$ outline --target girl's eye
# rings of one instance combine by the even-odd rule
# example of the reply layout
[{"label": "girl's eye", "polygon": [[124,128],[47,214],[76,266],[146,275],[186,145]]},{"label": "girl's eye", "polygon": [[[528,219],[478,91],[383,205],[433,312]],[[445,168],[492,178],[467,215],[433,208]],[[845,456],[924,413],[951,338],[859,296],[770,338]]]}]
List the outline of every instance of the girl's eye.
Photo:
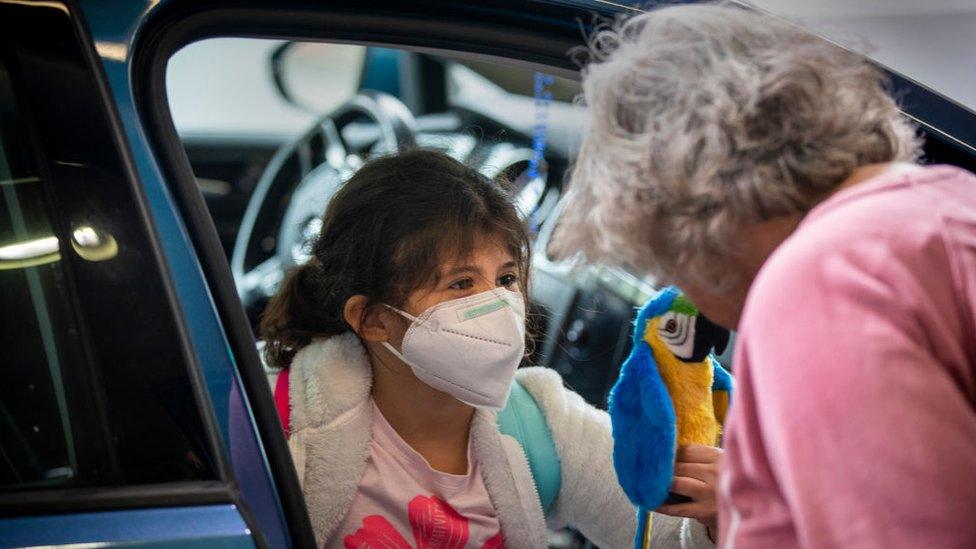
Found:
[{"label": "girl's eye", "polygon": [[448,289],[461,290],[465,290],[469,289],[473,287],[473,281],[470,279],[463,279],[455,282],[450,285]]},{"label": "girl's eye", "polygon": [[506,274],[501,277],[498,282],[500,286],[509,287],[515,285],[518,281],[518,277],[514,274]]}]

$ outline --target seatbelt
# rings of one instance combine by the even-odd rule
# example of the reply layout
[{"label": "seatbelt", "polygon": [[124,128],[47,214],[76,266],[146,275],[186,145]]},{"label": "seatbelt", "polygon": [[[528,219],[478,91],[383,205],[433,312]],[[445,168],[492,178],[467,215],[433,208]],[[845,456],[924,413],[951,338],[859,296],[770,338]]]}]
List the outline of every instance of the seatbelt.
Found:
[{"label": "seatbelt", "polygon": [[[519,383],[515,380],[506,408],[498,413],[498,422],[501,433],[515,438],[522,448],[527,459],[543,510],[547,515],[558,495],[561,485],[561,470],[558,455],[546,420],[534,397]],[[290,435],[289,376],[289,369],[285,368],[279,373],[274,389],[274,401],[286,438]]]}]

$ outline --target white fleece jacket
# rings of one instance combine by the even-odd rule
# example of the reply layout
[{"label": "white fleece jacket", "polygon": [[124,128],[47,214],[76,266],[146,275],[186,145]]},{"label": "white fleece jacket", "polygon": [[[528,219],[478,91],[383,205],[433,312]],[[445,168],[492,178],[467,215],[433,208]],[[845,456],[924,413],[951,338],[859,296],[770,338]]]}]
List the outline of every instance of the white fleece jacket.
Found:
[{"label": "white fleece jacket", "polygon": [[[608,549],[631,547],[636,525],[634,509],[618,485],[612,462],[612,441],[608,414],[587,404],[580,396],[565,388],[559,375],[548,368],[520,368],[516,377],[534,397],[547,419],[560,460],[562,475],[561,490],[546,522],[525,455],[515,438],[500,434],[495,412],[477,410],[471,428],[473,457],[482,465],[485,484],[503,531],[507,547],[515,549],[546,548],[546,527],[557,529],[571,524],[598,546]],[[372,372],[365,350],[356,336],[350,333],[314,342],[297,353],[290,369],[289,388],[291,434],[289,444],[318,543],[324,544],[346,514],[354,498],[370,454],[372,408],[369,404]],[[698,548],[713,547],[704,527],[695,521],[654,514],[652,541],[653,548]],[[277,376],[270,372],[272,387]]]}]

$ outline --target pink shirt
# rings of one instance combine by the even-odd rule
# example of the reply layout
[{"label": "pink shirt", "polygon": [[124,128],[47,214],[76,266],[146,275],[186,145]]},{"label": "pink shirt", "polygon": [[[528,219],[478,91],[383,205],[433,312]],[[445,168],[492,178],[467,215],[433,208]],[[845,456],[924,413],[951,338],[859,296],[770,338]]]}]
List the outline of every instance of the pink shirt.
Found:
[{"label": "pink shirt", "polygon": [[393,549],[424,548],[451,549],[457,548],[500,549],[504,546],[499,524],[483,480],[479,464],[472,461],[469,444],[469,470],[467,475],[454,475],[433,470],[426,460],[400,437],[373,402],[371,453],[356,495],[346,516],[327,544],[328,548],[384,548]]},{"label": "pink shirt", "polygon": [[976,548],[976,278],[976,176],[945,165],[885,174],[840,192],[815,208],[763,267],[748,295],[734,362],[737,390],[725,441],[726,453],[720,484],[720,528],[723,547]]}]

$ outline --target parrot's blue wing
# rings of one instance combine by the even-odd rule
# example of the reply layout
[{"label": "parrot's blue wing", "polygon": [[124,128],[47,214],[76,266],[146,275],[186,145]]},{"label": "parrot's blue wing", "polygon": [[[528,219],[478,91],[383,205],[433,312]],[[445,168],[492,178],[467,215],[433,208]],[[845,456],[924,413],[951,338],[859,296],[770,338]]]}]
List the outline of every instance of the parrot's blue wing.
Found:
[{"label": "parrot's blue wing", "polygon": [[[656,510],[668,496],[668,489],[672,482],[676,447],[676,422],[674,409],[667,389],[660,375],[650,347],[642,340],[648,319],[667,310],[677,292],[661,294],[645,306],[638,315],[632,352],[622,367],[620,375],[610,394],[609,405],[614,443],[614,464],[620,484],[635,506]],[[661,306],[663,300],[667,301],[667,305]]]},{"label": "parrot's blue wing", "polygon": [[733,385],[733,380],[732,376],[719,362],[716,357],[712,356],[711,358],[713,367],[713,378],[712,391],[724,391],[730,394],[732,393]]},{"label": "parrot's blue wing", "polygon": [[732,393],[734,384],[732,376],[718,361],[713,355],[711,359],[713,367],[713,382],[712,386],[713,402],[713,407],[716,417],[720,424],[724,425],[728,408],[730,406]]}]

